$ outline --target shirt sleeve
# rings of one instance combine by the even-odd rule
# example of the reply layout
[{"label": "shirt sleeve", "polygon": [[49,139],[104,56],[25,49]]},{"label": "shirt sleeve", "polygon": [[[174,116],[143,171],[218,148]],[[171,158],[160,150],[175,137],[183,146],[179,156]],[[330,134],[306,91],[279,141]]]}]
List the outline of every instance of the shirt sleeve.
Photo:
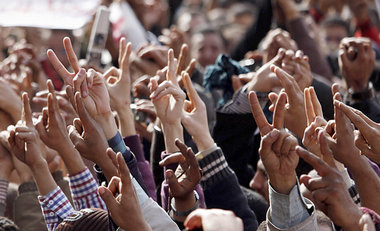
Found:
[{"label": "shirt sleeve", "polygon": [[38,196],[39,202],[40,203],[45,222],[49,231],[55,230],[59,223],[75,211],[67,198],[61,189],[58,187],[44,196]]},{"label": "shirt sleeve", "polygon": [[124,143],[124,141],[121,136],[120,132],[117,132],[117,134],[109,140],[108,139],[108,143],[110,147],[116,153],[120,152],[122,154],[125,161],[132,175],[137,181],[145,192],[147,192],[147,189],[142,177],[141,173],[138,168],[138,164],[135,156],[131,151],[129,147]]},{"label": "shirt sleeve", "polygon": [[69,182],[73,200],[75,208],[79,210],[86,208],[99,208],[107,210],[107,208],[104,202],[101,198],[98,192],[98,185],[96,181],[93,177],[88,168],[87,168],[82,171],[74,175],[69,176]]},{"label": "shirt sleeve", "polygon": [[288,195],[279,193],[274,190],[269,183],[269,189],[270,211],[269,209],[270,216],[269,220],[272,224],[280,229],[287,229],[295,226],[301,223],[311,216],[308,211],[309,208],[304,199],[299,189],[298,184],[294,186]]}]

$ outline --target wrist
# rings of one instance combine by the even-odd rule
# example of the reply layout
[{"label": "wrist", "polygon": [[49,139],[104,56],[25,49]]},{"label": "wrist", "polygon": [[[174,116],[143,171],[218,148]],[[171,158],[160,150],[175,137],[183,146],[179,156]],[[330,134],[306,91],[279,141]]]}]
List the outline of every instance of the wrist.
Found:
[{"label": "wrist", "polygon": [[177,146],[175,144],[175,139],[177,138],[182,141],[184,140],[183,137],[183,130],[182,126],[180,122],[176,123],[178,124],[172,124],[162,123],[162,131],[164,135],[165,144],[166,150],[167,153],[171,153],[178,152],[179,150]]},{"label": "wrist", "polygon": [[100,125],[107,140],[108,140],[115,136],[118,130],[116,124],[114,116],[111,110],[110,112],[105,113],[100,116],[99,115],[96,119],[96,122]]},{"label": "wrist", "polygon": [[197,136],[193,136],[194,143],[195,143],[197,147],[199,152],[201,152],[208,149],[209,148],[214,145],[215,142],[214,141],[209,132],[207,131],[205,135],[201,134],[203,135]]},{"label": "wrist", "polygon": [[288,175],[269,175],[269,182],[273,189],[278,193],[288,195],[292,189],[297,183],[297,177],[295,173],[294,174]]},{"label": "wrist", "polygon": [[134,121],[134,115],[132,109],[131,110],[129,103],[127,106],[121,107],[116,110],[118,114],[120,122],[120,130],[123,137],[131,136],[136,134],[136,131]]},{"label": "wrist", "polygon": [[39,160],[29,166],[34,176],[34,174],[41,171],[41,169],[45,169],[46,167],[48,170],[48,166],[47,163],[45,159],[40,159],[42,160]]}]

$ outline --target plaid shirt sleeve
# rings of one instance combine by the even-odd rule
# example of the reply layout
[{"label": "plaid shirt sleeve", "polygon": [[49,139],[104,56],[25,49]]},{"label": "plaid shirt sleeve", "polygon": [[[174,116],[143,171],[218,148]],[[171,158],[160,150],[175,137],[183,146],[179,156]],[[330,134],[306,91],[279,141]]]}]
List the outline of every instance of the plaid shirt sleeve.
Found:
[{"label": "plaid shirt sleeve", "polygon": [[69,181],[75,208],[77,210],[88,208],[100,208],[106,210],[108,210],[104,202],[101,198],[98,192],[98,185],[96,181],[93,177],[88,168],[87,168],[82,171],[74,175],[69,176]]},{"label": "plaid shirt sleeve", "polygon": [[74,212],[74,209],[65,195],[61,189],[58,187],[44,196],[38,196],[39,201],[46,224],[49,231],[56,229],[60,222]]}]

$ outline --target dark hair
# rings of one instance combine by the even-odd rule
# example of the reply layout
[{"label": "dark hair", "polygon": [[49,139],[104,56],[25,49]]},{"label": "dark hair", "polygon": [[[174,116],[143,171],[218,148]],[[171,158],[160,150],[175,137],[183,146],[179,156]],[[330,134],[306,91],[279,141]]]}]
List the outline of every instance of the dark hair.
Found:
[{"label": "dark hair", "polygon": [[192,35],[193,36],[197,34],[201,34],[205,35],[206,34],[216,34],[220,37],[222,41],[224,46],[226,47],[228,46],[228,42],[224,36],[221,31],[211,25],[205,25],[196,29]]},{"label": "dark hair", "polygon": [[5,217],[2,217],[1,215],[0,220],[0,231],[19,231],[19,229],[17,225],[11,220]]},{"label": "dark hair", "polygon": [[343,27],[346,31],[348,36],[352,35],[351,34],[350,26],[349,23],[344,20],[340,17],[336,16],[326,18],[322,23],[323,28],[324,27],[337,26]]}]

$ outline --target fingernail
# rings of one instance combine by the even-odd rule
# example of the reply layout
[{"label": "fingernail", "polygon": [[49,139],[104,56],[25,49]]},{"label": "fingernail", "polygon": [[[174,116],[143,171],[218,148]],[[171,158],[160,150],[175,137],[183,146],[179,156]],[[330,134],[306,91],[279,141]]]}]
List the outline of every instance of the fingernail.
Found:
[{"label": "fingernail", "polygon": [[171,172],[166,172],[165,174],[167,179],[168,178],[169,179],[173,177],[173,173]]},{"label": "fingernail", "polygon": [[105,191],[104,188],[100,187],[99,190],[99,194],[102,194],[100,195],[104,194]]}]

